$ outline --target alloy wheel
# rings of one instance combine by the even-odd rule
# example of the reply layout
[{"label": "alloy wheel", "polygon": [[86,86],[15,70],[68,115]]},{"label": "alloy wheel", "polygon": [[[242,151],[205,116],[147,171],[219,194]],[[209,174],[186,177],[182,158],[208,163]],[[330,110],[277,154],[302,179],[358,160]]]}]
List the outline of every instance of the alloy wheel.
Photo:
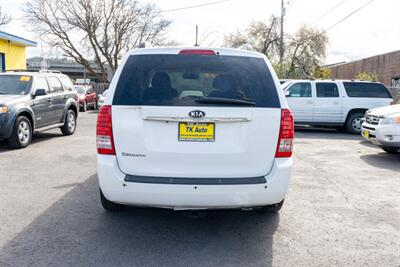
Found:
[{"label": "alloy wheel", "polygon": [[25,121],[21,121],[18,127],[18,137],[19,141],[23,144],[27,144],[29,142],[31,133],[29,124]]}]

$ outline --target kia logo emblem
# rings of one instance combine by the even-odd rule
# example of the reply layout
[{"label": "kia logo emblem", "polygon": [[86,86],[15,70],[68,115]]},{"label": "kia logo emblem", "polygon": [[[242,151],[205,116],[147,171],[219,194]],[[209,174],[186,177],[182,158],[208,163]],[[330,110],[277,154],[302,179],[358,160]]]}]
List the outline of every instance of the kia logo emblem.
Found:
[{"label": "kia logo emblem", "polygon": [[206,113],[202,111],[198,110],[193,110],[195,111],[190,111],[189,114],[190,117],[195,118],[201,118],[205,117]]}]

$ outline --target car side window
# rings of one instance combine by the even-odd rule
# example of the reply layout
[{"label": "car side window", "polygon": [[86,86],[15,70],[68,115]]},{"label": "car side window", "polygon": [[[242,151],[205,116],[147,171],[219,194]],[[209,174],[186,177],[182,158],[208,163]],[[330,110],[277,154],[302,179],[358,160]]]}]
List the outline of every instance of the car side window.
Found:
[{"label": "car side window", "polygon": [[311,88],[311,84],[307,82],[305,83],[297,83],[291,86],[289,89],[290,94],[288,95],[291,97],[312,97]]},{"label": "car side window", "polygon": [[63,87],[61,83],[57,78],[53,77],[48,77],[49,87],[50,85],[50,90],[52,93],[59,92],[63,92]]},{"label": "car side window", "polygon": [[383,84],[370,82],[343,82],[347,95],[350,97],[373,98],[392,98],[389,92]]},{"label": "car side window", "polygon": [[49,90],[49,87],[47,82],[45,78],[37,78],[35,82],[35,89],[34,87],[35,91],[37,89],[45,89],[48,94]]},{"label": "car side window", "polygon": [[73,91],[73,84],[71,80],[67,77],[65,76],[61,76],[60,79],[66,91]]},{"label": "car side window", "polygon": [[316,83],[316,85],[317,97],[322,98],[334,98],[339,97],[339,91],[336,83]]}]

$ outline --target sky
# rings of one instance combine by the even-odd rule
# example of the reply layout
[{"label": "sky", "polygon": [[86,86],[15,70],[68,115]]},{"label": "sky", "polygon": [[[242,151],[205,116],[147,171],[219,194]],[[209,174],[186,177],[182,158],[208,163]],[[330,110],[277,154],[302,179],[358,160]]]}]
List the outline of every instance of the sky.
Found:
[{"label": "sky", "polygon": [[[376,0],[364,8],[328,31],[329,42],[327,52],[327,64],[345,61],[350,61],[400,49],[400,22],[399,18],[400,0]],[[280,15],[280,0],[230,0],[223,3],[185,10],[161,13],[165,18],[171,20],[172,24],[167,36],[170,40],[175,40],[186,46],[192,46],[195,42],[195,25],[199,25],[199,35],[203,45],[221,46],[224,34],[245,29],[253,21],[266,20],[272,15]],[[284,28],[285,32],[293,33],[304,24],[309,25],[323,29],[327,29],[370,0],[284,0],[287,7]],[[23,20],[24,14],[22,10],[27,0],[0,0],[0,4],[5,12],[15,19],[1,30],[40,42],[40,38],[28,30]],[[213,2],[218,0],[139,0],[143,3],[154,3],[162,10],[166,11],[173,9]],[[58,50],[41,44],[36,48],[29,48],[27,52],[28,57],[41,55],[41,46],[46,57],[61,55]],[[315,22],[315,20],[337,5],[340,5],[331,12]]]}]

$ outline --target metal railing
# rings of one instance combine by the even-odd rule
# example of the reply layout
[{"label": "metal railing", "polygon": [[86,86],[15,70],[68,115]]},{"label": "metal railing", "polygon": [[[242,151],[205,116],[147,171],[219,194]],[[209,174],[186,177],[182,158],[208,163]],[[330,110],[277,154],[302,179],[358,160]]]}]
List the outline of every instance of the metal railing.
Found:
[{"label": "metal railing", "polygon": [[103,93],[106,89],[108,89],[110,84],[108,83],[92,83],[92,87],[94,91],[98,94],[99,94]]}]

